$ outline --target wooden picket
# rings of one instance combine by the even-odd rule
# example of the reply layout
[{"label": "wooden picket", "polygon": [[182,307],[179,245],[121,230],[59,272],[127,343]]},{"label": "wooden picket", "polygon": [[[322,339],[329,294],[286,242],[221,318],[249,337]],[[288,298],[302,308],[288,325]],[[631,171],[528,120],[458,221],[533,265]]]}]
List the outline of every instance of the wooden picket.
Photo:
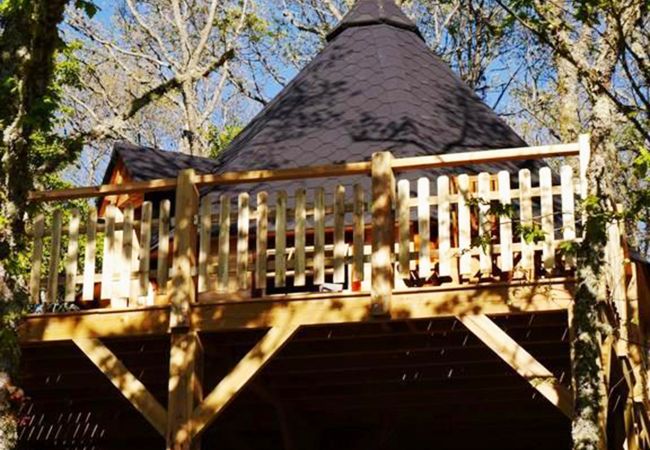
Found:
[{"label": "wooden picket", "polygon": [[150,262],[151,246],[152,207],[152,203],[149,201],[145,201],[142,206],[141,218],[140,237],[139,273],[139,296],[143,297],[148,295],[149,291]]},{"label": "wooden picket", "polygon": [[96,208],[90,208],[86,225],[86,245],[84,259],[84,268],[82,292],[82,300],[87,301],[93,300],[94,296],[95,280],[96,250],[97,220],[97,212]]},{"label": "wooden picket", "polygon": [[157,270],[157,276],[158,292],[162,294],[166,293],[169,274],[169,266],[168,257],[169,253],[170,213],[171,206],[170,201],[166,199],[160,202],[159,221],[159,238],[158,247]]},{"label": "wooden picket", "polygon": [[230,236],[230,197],[227,195],[220,195],[219,228],[219,235],[217,273],[217,292],[226,292],[228,288],[229,278]]},{"label": "wooden picket", "polygon": [[113,261],[115,245],[115,208],[112,204],[107,206],[105,214],[105,225],[104,242],[102,264],[102,269],[101,291],[100,295],[102,299],[109,299],[112,297],[113,279]]},{"label": "wooden picket", "polygon": [[552,177],[550,168],[545,167],[540,169],[539,173],[541,196],[541,227],[544,234],[544,241],[542,253],[542,258],[544,267],[547,272],[551,272],[555,266],[554,223],[553,201],[552,190]]},{"label": "wooden picket", "polygon": [[317,188],[315,192],[314,205],[314,251],[313,260],[314,282],[315,285],[320,285],[324,283],[325,279],[325,196],[323,188]]},{"label": "wooden picket", "polygon": [[[563,165],[560,172],[561,178],[561,195],[563,240],[573,240],[576,238],[575,217],[575,189],[573,181],[573,171],[571,167],[567,165]],[[566,268],[570,268],[575,265],[575,257],[572,255],[567,255],[565,259],[565,264]]]},{"label": "wooden picket", "polygon": [[462,277],[470,277],[472,273],[471,238],[471,214],[469,204],[471,197],[469,176],[466,174],[461,174],[458,178],[458,226],[459,234],[458,245],[460,250],[459,267],[459,272]]},{"label": "wooden picket", "polygon": [[51,244],[50,249],[50,258],[48,270],[48,281],[46,295],[46,301],[49,303],[53,303],[57,301],[58,287],[58,283],[60,255],[62,224],[62,211],[58,209],[53,212]]},{"label": "wooden picket", "polygon": [[418,180],[417,198],[418,204],[418,229],[420,241],[419,246],[418,273],[420,278],[429,278],[431,271],[430,248],[430,208],[429,203],[430,187],[430,183],[427,178],[423,177]]},{"label": "wooden picket", "polygon": [[119,297],[124,299],[128,298],[130,302],[135,300],[135,290],[131,289],[132,283],[131,281],[134,264],[134,258],[135,254],[134,249],[133,235],[134,231],[133,223],[134,217],[134,211],[132,206],[128,205],[124,210],[122,222],[122,243],[120,279],[120,284]]},{"label": "wooden picket", "polygon": [[398,181],[397,186],[398,191],[397,196],[397,213],[399,236],[398,234],[399,250],[399,254],[398,258],[399,264],[399,273],[402,278],[408,279],[410,271],[410,184],[408,180],[403,179]]},{"label": "wooden picket", "polygon": [[65,289],[64,300],[67,302],[74,302],[76,291],[76,281],[78,262],[78,252],[79,246],[78,237],[80,221],[80,213],[78,209],[72,209],[69,222],[68,247],[65,263]]},{"label": "wooden picket", "polygon": [[211,243],[211,236],[212,222],[211,197],[205,196],[201,201],[199,216],[199,248],[198,271],[198,292],[206,292],[208,289],[209,279],[208,266]]},{"label": "wooden picket", "polygon": [[[531,180],[531,172],[527,169],[522,169],[519,171],[520,209],[520,226],[524,229],[530,229],[533,225],[533,213],[531,191],[532,193]],[[532,243],[527,240],[522,232],[521,239],[521,267],[524,273],[531,279],[534,274],[534,247]]]},{"label": "wooden picket", "polygon": [[256,264],[255,269],[256,279],[255,277],[256,288],[261,289],[266,289],[267,285],[267,257],[268,235],[268,194],[265,192],[259,192],[257,195],[257,211],[256,242]]},{"label": "wooden picket", "polygon": [[447,277],[451,276],[451,218],[450,213],[451,209],[450,200],[450,196],[449,177],[445,176],[439,176],[437,180],[438,210],[438,246],[439,250],[438,267],[438,275],[441,277]]},{"label": "wooden picket", "polygon": [[33,237],[34,241],[32,253],[32,264],[30,276],[30,294],[31,302],[36,304],[40,302],[41,274],[41,269],[43,253],[43,239],[45,219],[43,214],[40,214],[35,217],[33,232],[34,233]]},{"label": "wooden picket", "polygon": [[353,252],[352,275],[352,283],[360,282],[364,280],[364,230],[365,226],[364,219],[364,207],[365,197],[363,187],[359,184],[355,184],[354,189],[353,220]]},{"label": "wooden picket", "polygon": [[[508,215],[511,212],[506,209],[499,219],[500,226],[499,233],[500,255],[500,270],[503,272],[511,272],[513,268],[512,239],[512,218]],[[510,175],[508,171],[499,171],[498,176],[499,202],[506,207],[511,207],[511,198]]]},{"label": "wooden picket", "polygon": [[304,286],[306,283],[306,277],[305,273],[306,267],[305,241],[306,215],[306,193],[304,189],[298,189],[295,194],[295,219],[294,242],[294,286]]},{"label": "wooden picket", "polygon": [[249,193],[240,193],[238,197],[238,218],[237,225],[238,229],[237,240],[236,268],[237,284],[239,289],[247,289],[248,285],[249,233],[249,222],[250,218],[249,205]]},{"label": "wooden picket", "polygon": [[[285,191],[279,191],[276,195],[275,218],[275,251],[274,264],[275,276],[274,283],[275,287],[284,287],[286,284],[286,219],[287,195]],[[304,251],[304,243],[302,246]]]},{"label": "wooden picket", "polygon": [[480,263],[480,271],[482,276],[488,277],[492,275],[492,247],[491,243],[492,231],[491,218],[488,213],[490,209],[491,192],[490,185],[490,174],[483,172],[478,175],[479,226],[479,231],[481,239],[479,263]]},{"label": "wooden picket", "polygon": [[345,273],[344,260],[346,252],[346,246],[344,238],[345,228],[344,230],[345,212],[345,187],[338,185],[335,192],[333,209],[334,211],[334,238],[333,261],[333,283],[344,283],[345,279]]}]

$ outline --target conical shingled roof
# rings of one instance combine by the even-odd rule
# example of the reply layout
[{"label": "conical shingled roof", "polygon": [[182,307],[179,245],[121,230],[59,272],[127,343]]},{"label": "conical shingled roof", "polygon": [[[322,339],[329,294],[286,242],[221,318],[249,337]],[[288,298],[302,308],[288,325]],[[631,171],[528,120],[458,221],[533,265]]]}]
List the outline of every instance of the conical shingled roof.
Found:
[{"label": "conical shingled roof", "polygon": [[415,26],[391,0],[359,0],[330,35],[326,46],[248,125],[219,158],[219,172],[248,170],[258,168],[284,168],[367,160],[377,151],[390,150],[397,157],[457,152],[482,149],[525,146],[522,139],[473,93],[446,64],[430,51]]}]

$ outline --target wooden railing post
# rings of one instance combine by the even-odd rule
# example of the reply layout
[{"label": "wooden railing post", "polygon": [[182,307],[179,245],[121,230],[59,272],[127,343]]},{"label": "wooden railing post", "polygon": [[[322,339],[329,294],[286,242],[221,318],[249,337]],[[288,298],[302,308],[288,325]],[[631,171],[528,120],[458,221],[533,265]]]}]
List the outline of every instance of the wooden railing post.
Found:
[{"label": "wooden railing post", "polygon": [[371,293],[372,313],[376,315],[383,315],[389,313],[394,281],[393,265],[394,255],[394,238],[395,226],[393,206],[395,202],[395,178],[392,167],[393,155],[389,152],[379,152],[372,155],[371,175],[372,179],[372,245],[371,268]]},{"label": "wooden railing post", "polygon": [[196,301],[196,288],[192,270],[197,264],[196,250],[197,236],[197,228],[194,220],[198,210],[199,195],[194,180],[195,175],[193,169],[187,169],[180,172],[178,176],[175,201],[175,220],[173,234],[173,287],[171,298],[170,328],[173,329],[178,327],[185,328],[189,326],[189,312],[190,304]]},{"label": "wooden railing post", "polygon": [[190,305],[196,301],[197,290],[193,270],[197,265],[197,226],[195,220],[198,213],[199,195],[195,182],[195,173],[191,168],[180,172],[178,176],[175,201],[175,220],[173,230],[173,267],[170,320],[171,332],[168,395],[167,450],[195,450],[200,446],[186,430],[187,424],[191,417],[192,412],[202,399],[201,379],[202,357],[201,344],[198,335],[190,330]]}]

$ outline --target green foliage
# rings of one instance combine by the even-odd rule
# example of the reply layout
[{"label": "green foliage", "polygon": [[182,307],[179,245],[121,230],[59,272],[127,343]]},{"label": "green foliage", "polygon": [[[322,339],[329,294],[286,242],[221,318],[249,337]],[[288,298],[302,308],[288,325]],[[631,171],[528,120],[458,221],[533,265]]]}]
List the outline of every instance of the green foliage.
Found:
[{"label": "green foliage", "polygon": [[575,241],[564,241],[559,243],[558,248],[562,255],[566,257],[576,257],[579,250],[579,244]]},{"label": "green foliage", "polygon": [[0,371],[9,373],[10,375],[15,376],[20,355],[20,349],[17,341],[15,337],[15,330],[27,307],[27,296],[21,291],[11,302],[4,301],[0,302]]},{"label": "green foliage", "polygon": [[537,244],[545,239],[546,235],[539,224],[534,222],[533,224],[529,225],[523,225],[517,222],[515,229],[516,229],[516,233],[521,235],[525,242],[529,244],[532,243]]},{"label": "green foliage", "polygon": [[602,199],[594,195],[588,195],[581,203],[578,208],[581,213],[589,217],[585,224],[585,233],[598,242],[607,240],[606,230],[609,223],[617,218],[614,213],[604,207]]},{"label": "green foliage", "polygon": [[214,158],[218,156],[242,130],[243,126],[238,123],[227,125],[220,130],[215,127],[211,127],[209,132],[210,152],[209,156]]},{"label": "green foliage", "polygon": [[225,9],[221,16],[215,19],[215,26],[223,32],[229,32],[237,29],[240,24],[248,37],[252,43],[258,42],[267,37],[272,37],[274,34],[270,23],[265,19],[249,9],[243,14],[243,8],[240,6]]},{"label": "green foliage", "polygon": [[485,232],[473,237],[470,244],[470,248],[481,248],[486,253],[488,249],[492,242],[492,236],[490,232]]},{"label": "green foliage", "polygon": [[635,174],[639,179],[643,179],[645,181],[650,182],[650,150],[643,146],[638,146],[639,153],[633,161],[632,166]]},{"label": "green foliage", "polygon": [[[75,43],[66,46],[59,37],[58,27],[63,18],[65,7],[71,0],[3,0],[0,4],[0,136],[0,227],[0,429],[0,449],[10,449],[15,445],[16,415],[17,401],[12,400],[18,390],[11,382],[17,371],[20,352],[16,331],[20,320],[27,309],[28,301],[25,278],[29,270],[30,244],[24,231],[28,216],[39,208],[27,203],[27,193],[32,189],[59,183],[58,172],[78,157],[82,143],[60,134],[63,85],[77,85],[79,66],[74,57]],[[97,9],[91,1],[77,0],[74,4],[91,16]]]}]

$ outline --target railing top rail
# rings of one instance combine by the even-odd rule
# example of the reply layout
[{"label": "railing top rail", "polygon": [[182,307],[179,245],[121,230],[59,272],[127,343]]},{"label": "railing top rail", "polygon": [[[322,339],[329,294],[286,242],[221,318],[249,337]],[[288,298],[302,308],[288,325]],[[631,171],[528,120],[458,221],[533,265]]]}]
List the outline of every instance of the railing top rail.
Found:
[{"label": "railing top rail", "polygon": [[[415,170],[520,160],[527,160],[579,155],[580,143],[551,145],[477,151],[450,154],[432,155],[392,159],[392,169],[399,172]],[[264,181],[280,181],[337,176],[349,176],[371,173],[371,161],[347,163],[283,169],[257,170],[196,175],[193,180],[197,186],[205,186],[243,184]],[[136,193],[143,193],[174,190],[178,181],[174,178],[82,187],[47,191],[30,191],[28,199],[33,202],[46,201],[65,200]]]},{"label": "railing top rail", "polygon": [[242,184],[263,181],[273,181],[294,180],[338,176],[348,176],[364,174],[369,174],[371,169],[371,161],[365,161],[363,162],[356,162],[296,168],[269,170],[254,170],[242,172],[228,172],[221,174],[215,174],[197,175],[195,178],[195,183],[200,186]]},{"label": "railing top rail", "polygon": [[392,165],[393,170],[400,172],[412,170],[459,166],[460,165],[469,165],[510,161],[539,159],[555,157],[578,156],[580,150],[579,143],[571,143],[567,144],[563,144],[527,147],[487,150],[476,152],[467,152],[450,154],[432,155],[394,159]]}]

